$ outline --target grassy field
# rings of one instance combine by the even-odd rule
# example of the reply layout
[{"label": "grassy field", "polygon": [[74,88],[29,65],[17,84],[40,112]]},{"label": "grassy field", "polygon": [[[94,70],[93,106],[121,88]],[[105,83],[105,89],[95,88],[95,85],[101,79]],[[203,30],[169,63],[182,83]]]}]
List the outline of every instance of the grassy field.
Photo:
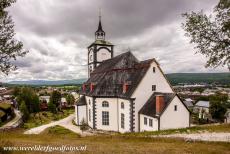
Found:
[{"label": "grassy field", "polygon": [[[181,139],[172,139],[158,138],[138,137],[132,136],[106,135],[102,135],[86,137],[81,137],[74,133],[59,126],[58,126],[47,129],[47,130],[41,134],[37,135],[26,135],[22,134],[22,130],[18,130],[10,132],[6,132],[0,133],[0,147],[7,146],[25,146],[40,145],[59,146],[66,145],[75,146],[86,145],[87,149],[84,153],[102,154],[103,153],[118,153],[122,154],[131,153],[135,153],[166,154],[174,154],[178,153],[182,154],[186,153],[188,154],[199,153],[226,154],[230,153],[230,143],[210,142],[187,142]],[[13,152],[11,153],[24,154],[25,152]],[[36,152],[27,152],[29,154],[36,153]],[[42,152],[37,152],[38,154]],[[1,148],[0,151],[1,154]]]},{"label": "grassy field", "polygon": [[54,114],[48,111],[43,111],[38,113],[34,115],[35,114],[31,114],[30,117],[26,123],[25,122],[23,126],[26,130],[27,129],[39,126],[41,125],[50,123],[50,122],[59,120],[64,118],[73,113],[74,113],[74,109],[65,109],[67,110],[63,110],[63,114],[62,112],[60,112],[56,114]]},{"label": "grassy field", "polygon": [[12,107],[11,106],[11,105],[7,103],[0,103],[0,109],[2,109],[6,110]]},{"label": "grassy field", "polygon": [[164,135],[180,133],[187,133],[187,134],[191,133],[208,132],[229,132],[230,134],[230,124],[223,124],[219,125],[204,125],[196,126],[188,128],[174,129],[166,130],[156,131],[148,132],[132,133],[126,133],[121,135],[128,136],[135,136],[144,137],[154,135]]}]

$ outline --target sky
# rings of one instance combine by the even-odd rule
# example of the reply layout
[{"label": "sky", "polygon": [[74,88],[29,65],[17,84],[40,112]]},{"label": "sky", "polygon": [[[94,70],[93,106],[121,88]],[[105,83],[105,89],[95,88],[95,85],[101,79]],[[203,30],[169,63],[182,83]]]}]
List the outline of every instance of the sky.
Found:
[{"label": "sky", "polygon": [[194,49],[194,45],[189,43],[189,38],[184,36],[185,33],[181,26],[184,20],[181,14],[186,12],[197,11],[203,9],[205,13],[210,14],[218,0],[137,0],[38,0],[19,0],[8,9],[14,21],[16,34],[15,38],[23,42],[25,49],[30,51],[25,57],[16,59],[18,60],[13,63],[19,68],[11,73],[7,76],[0,73],[1,81],[5,82],[15,80],[57,80],[87,78],[87,46],[91,44],[95,39],[94,33],[97,29],[98,24],[99,8],[101,8],[102,22],[103,29],[106,33],[106,39],[114,44],[115,48],[114,52],[115,56],[125,52],[130,49],[139,60],[143,60],[151,58],[156,58],[165,73],[210,72],[226,72],[229,70],[223,67],[213,68],[205,68],[206,56],[199,54],[195,54],[197,49]]}]

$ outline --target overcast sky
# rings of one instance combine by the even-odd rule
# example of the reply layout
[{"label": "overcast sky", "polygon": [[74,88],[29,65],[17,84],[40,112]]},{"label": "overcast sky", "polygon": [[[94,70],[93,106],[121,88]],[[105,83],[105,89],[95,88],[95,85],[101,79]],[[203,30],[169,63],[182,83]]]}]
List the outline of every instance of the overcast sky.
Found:
[{"label": "overcast sky", "polygon": [[125,52],[129,48],[138,59],[143,60],[154,57],[158,60],[162,68],[165,73],[190,72],[228,72],[227,68],[220,67],[213,69],[208,69],[204,67],[206,59],[203,55],[195,54],[195,50],[189,42],[189,38],[185,37],[181,24],[184,20],[180,15],[185,12],[196,11],[203,9],[205,12],[210,13],[218,0],[18,0],[9,10],[15,23],[16,38],[24,43],[24,48],[30,51],[24,58],[19,58],[15,63],[18,67],[17,71],[11,72],[9,76],[2,75],[1,81],[20,80],[26,80],[45,79],[50,80],[87,78],[87,46],[95,40],[94,34],[98,25],[98,11],[100,7],[102,11],[102,26],[106,33],[106,39],[115,44],[115,55]]}]

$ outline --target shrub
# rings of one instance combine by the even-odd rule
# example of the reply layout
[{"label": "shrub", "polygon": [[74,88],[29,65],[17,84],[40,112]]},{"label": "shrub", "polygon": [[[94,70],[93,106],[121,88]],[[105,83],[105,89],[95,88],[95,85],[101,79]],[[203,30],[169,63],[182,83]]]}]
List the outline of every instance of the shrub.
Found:
[{"label": "shrub", "polygon": [[56,106],[51,102],[48,103],[48,108],[50,112],[55,113],[57,113]]}]

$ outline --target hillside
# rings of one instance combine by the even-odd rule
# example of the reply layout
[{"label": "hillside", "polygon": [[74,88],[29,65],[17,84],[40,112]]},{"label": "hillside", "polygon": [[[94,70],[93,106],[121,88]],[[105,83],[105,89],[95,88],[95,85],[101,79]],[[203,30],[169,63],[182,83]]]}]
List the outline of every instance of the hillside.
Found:
[{"label": "hillside", "polygon": [[[208,83],[206,84],[214,83],[228,85],[230,85],[230,73],[173,73],[171,74],[166,74],[167,77],[171,84],[175,85],[181,83],[186,83],[190,84],[199,83]],[[37,80],[19,81],[12,81],[7,83],[7,84],[22,85],[32,85],[36,86],[41,85],[68,85],[75,84],[73,85],[80,84],[81,84],[87,80],[88,79],[82,78],[84,79],[66,80],[58,80],[54,81],[46,80]]]},{"label": "hillside", "polygon": [[226,85],[227,83],[229,86],[230,82],[230,73],[174,73],[170,74],[166,74],[166,75],[168,79],[171,83],[171,84],[175,85],[181,83],[187,83],[191,84],[198,83],[206,83],[208,84],[213,83],[222,84]]},{"label": "hillside", "polygon": [[12,81],[7,83],[7,84],[14,85],[32,85],[36,86],[43,85],[69,85],[73,84],[74,85],[81,84],[87,80],[85,79],[77,79],[75,80],[57,80],[53,81],[47,80],[36,80],[20,81]]}]

